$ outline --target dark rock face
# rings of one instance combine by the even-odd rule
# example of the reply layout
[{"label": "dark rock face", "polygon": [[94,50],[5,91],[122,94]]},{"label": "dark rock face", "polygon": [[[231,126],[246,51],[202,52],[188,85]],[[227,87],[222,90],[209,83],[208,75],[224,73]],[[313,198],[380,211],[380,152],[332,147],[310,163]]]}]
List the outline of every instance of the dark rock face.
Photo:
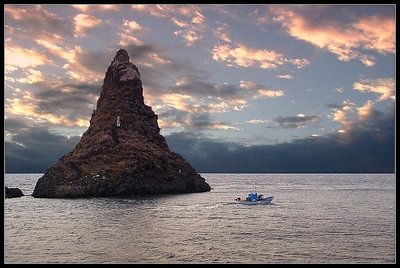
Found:
[{"label": "dark rock face", "polygon": [[108,197],[202,192],[210,191],[211,187],[206,182],[184,158],[178,154],[170,151],[165,139],[160,133],[160,129],[157,122],[158,117],[149,106],[144,104],[143,91],[140,72],[136,66],[129,61],[129,54],[121,48],[117,53],[106,73],[101,94],[97,102],[97,108],[93,113],[90,120],[90,126],[72,152],[60,158],[56,164],[49,168],[37,182],[32,196],[50,198]]},{"label": "dark rock face", "polygon": [[5,187],[5,197],[7,198],[11,198],[24,196],[23,192],[18,188],[13,188]]}]

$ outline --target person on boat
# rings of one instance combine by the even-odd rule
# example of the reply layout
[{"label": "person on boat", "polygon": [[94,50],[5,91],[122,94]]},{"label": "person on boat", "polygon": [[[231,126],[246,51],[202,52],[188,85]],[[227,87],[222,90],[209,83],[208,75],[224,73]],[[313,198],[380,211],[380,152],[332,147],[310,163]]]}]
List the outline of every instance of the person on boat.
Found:
[{"label": "person on boat", "polygon": [[258,195],[257,200],[262,200],[263,198],[263,194],[259,194],[261,195]]}]

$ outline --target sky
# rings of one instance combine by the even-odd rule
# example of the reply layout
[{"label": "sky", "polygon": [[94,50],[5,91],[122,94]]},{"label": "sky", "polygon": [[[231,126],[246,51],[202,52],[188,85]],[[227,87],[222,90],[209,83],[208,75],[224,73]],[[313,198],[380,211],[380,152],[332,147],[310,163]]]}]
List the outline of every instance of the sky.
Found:
[{"label": "sky", "polygon": [[171,150],[181,154],[200,172],[311,172],[394,173],[395,167],[395,5],[233,5],[194,5],[154,4],[132,5],[68,5],[64,4],[38,5],[21,5],[5,4],[4,9],[5,84],[4,91],[4,121],[5,169],[6,173],[21,172],[43,172],[65,154],[71,152],[89,126],[90,117],[98,99],[106,70],[119,49],[124,48],[141,73],[145,102],[157,114],[161,133],[166,138]]}]

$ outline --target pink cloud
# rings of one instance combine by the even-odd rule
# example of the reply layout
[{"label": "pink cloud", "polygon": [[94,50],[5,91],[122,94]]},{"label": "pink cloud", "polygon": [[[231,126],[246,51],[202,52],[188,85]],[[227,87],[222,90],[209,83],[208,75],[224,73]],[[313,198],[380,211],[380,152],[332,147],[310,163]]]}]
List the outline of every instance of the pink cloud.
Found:
[{"label": "pink cloud", "polygon": [[376,79],[363,79],[357,82],[353,83],[353,88],[359,91],[364,92],[371,92],[379,94],[378,100],[386,100],[390,99],[395,100],[395,83],[394,79],[390,78],[380,78]]},{"label": "pink cloud", "polygon": [[220,45],[214,46],[212,53],[213,54],[212,58],[217,61],[223,62],[227,64],[227,66],[242,67],[257,67],[263,69],[274,69],[278,67],[278,65],[282,65],[286,62],[298,66],[299,69],[310,63],[307,59],[286,59],[283,54],[278,53],[272,50],[262,49],[257,49],[249,47],[243,44],[238,44],[236,47],[228,44]]},{"label": "pink cloud", "polygon": [[96,17],[91,15],[83,14],[79,14],[74,17],[75,27],[75,34],[78,36],[85,36],[87,31],[87,29],[95,27],[102,25],[102,21]]},{"label": "pink cloud", "polygon": [[5,49],[5,61],[6,69],[14,67],[20,68],[35,67],[41,65],[46,64],[51,62],[51,60],[41,53],[37,51],[32,49],[28,49],[14,45],[8,45]]},{"label": "pink cloud", "polygon": [[364,64],[371,68],[374,64],[374,57],[365,54],[359,49],[365,49],[372,50],[379,53],[394,53],[395,49],[395,44],[394,40],[395,36],[395,24],[394,17],[382,15],[368,16],[369,17],[351,16],[343,12],[342,16],[346,16],[346,20],[352,20],[344,22],[343,19],[337,19],[330,15],[331,10],[329,6],[297,6],[293,7],[281,6],[271,6],[270,10],[274,16],[274,21],[280,23],[290,35],[300,40],[306,41],[320,48],[326,49],[337,56],[340,61],[348,61],[352,59],[358,59]]},{"label": "pink cloud", "polygon": [[97,5],[93,4],[89,5],[77,4],[79,5],[73,5],[73,7],[82,12],[102,11],[120,11],[123,7],[123,5],[112,4]]}]

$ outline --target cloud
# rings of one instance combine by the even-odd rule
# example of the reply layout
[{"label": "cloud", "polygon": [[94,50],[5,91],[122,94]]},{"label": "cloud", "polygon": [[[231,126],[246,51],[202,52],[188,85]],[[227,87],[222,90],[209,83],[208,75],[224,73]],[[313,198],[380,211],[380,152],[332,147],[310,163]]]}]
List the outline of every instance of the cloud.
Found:
[{"label": "cloud", "polygon": [[195,76],[183,76],[176,81],[174,86],[167,87],[167,91],[159,92],[158,97],[152,100],[161,105],[158,110],[162,107],[168,109],[168,107],[186,111],[201,113],[206,112],[219,113],[226,112],[230,110],[240,110],[248,105],[249,100],[260,98],[271,98],[283,96],[284,94],[282,90],[270,89],[250,81],[242,81],[238,84],[216,84],[208,82],[206,78],[201,79]]},{"label": "cloud", "polygon": [[121,11],[122,7],[123,8],[125,7],[123,5],[111,4],[113,5],[109,4],[97,5],[99,4],[93,5],[87,5],[80,4],[76,5],[72,5],[73,7],[81,12],[94,12],[98,11],[103,12],[116,12]]},{"label": "cloud", "polygon": [[187,61],[181,61],[178,59],[172,59],[162,51],[155,45],[148,43],[145,45],[134,44],[130,43],[129,45],[122,47],[126,49],[130,57],[131,62],[135,64],[139,69],[139,70],[142,75],[142,80],[144,91],[146,101],[152,102],[152,100],[161,94],[163,94],[167,91],[165,87],[170,82],[166,82],[184,73],[202,73],[202,71],[197,69],[194,65]]},{"label": "cloud", "polygon": [[360,55],[360,57],[359,58],[362,63],[368,67],[373,67],[375,64],[376,58],[374,56],[368,55]]},{"label": "cloud", "polygon": [[51,80],[47,79],[39,82],[32,83],[30,87],[31,91],[21,90],[15,92],[13,98],[6,98],[5,103],[5,114],[8,116],[18,116],[28,118],[34,122],[46,122],[52,126],[87,127],[92,110],[95,106],[96,99],[100,93],[101,85],[83,84],[65,84],[65,81]]},{"label": "cloud", "polygon": [[364,105],[358,108],[357,109],[358,114],[360,122],[361,121],[368,120],[371,118],[375,117],[380,113],[374,109],[374,105],[372,101],[367,101]]},{"label": "cloud", "polygon": [[95,102],[101,90],[101,85],[77,84],[63,85],[55,87],[51,85],[46,88],[46,84],[42,83],[42,90],[33,95],[36,101],[34,106],[37,107],[37,112],[41,114],[50,114],[62,116],[71,121],[70,124],[81,126],[88,126],[90,116],[92,110],[95,106]]},{"label": "cloud", "polygon": [[332,118],[333,121],[335,121],[341,125],[342,125],[342,128],[338,130],[340,131],[338,132],[344,132],[344,131],[352,126],[352,121],[349,117],[348,119],[350,113],[354,111],[355,104],[348,100],[344,100],[341,105],[336,105],[332,104],[328,106],[334,110],[332,112],[328,117]]},{"label": "cloud", "polygon": [[[393,173],[395,165],[395,126],[394,113],[390,112],[386,114],[375,109],[370,101],[363,106],[357,109],[359,117],[351,124],[345,133],[331,133],[325,136],[315,136],[272,145],[262,145],[246,146],[231,142],[225,142],[209,138],[200,132],[185,132],[173,133],[165,137],[171,150],[182,155],[200,172],[262,172],[297,173],[301,172],[334,173]],[[30,121],[17,120],[13,118],[5,118],[6,133],[11,137],[5,144],[5,169],[7,173],[16,172],[43,172],[60,157],[73,149],[80,137],[68,138],[58,134],[50,132],[46,128],[30,125]],[[189,119],[193,127],[192,131],[205,126],[217,125],[206,114],[194,116],[188,113],[176,110],[168,116],[175,117],[177,122]],[[331,105],[335,107],[344,109],[348,104],[344,103],[343,105]],[[302,115],[298,117],[306,117]]]},{"label": "cloud", "polygon": [[39,45],[47,49],[46,54],[49,54],[49,57],[53,58],[58,57],[63,59],[67,61],[68,62],[72,62],[74,59],[74,53],[75,55],[74,49],[71,49],[66,46],[61,47],[60,45],[50,40],[44,39],[35,39],[35,42]]},{"label": "cloud", "polygon": [[246,121],[246,123],[255,124],[263,124],[269,122],[268,120],[258,119],[253,119]]},{"label": "cloud", "polygon": [[277,67],[277,64],[281,66],[284,62],[283,59],[283,55],[277,53],[273,51],[263,50],[257,50],[249,48],[244,45],[240,45],[237,47],[232,47],[229,45],[218,45],[213,48],[212,54],[212,58],[217,61],[225,62],[228,66],[247,67],[256,66],[263,69],[272,69]]},{"label": "cloud", "polygon": [[251,48],[244,44],[238,44],[237,46],[233,46],[228,44],[221,44],[214,47],[212,51],[212,58],[216,61],[222,62],[231,67],[257,67],[263,69],[274,69],[283,64],[288,63],[292,64],[300,68],[306,66],[310,62],[306,59],[286,59],[284,55],[276,52],[272,50],[261,49],[257,49]]},{"label": "cloud", "polygon": [[144,27],[137,22],[133,20],[124,20],[122,28],[122,32],[119,33],[120,37],[120,40],[118,44],[121,46],[137,45],[139,46],[143,45],[143,41],[137,38],[138,33],[145,31],[149,30],[148,29]]},{"label": "cloud", "polygon": [[139,11],[143,13],[146,13],[156,17],[162,18],[166,18],[172,13],[174,13],[175,12],[168,7],[169,6],[161,5],[132,5],[132,9]]},{"label": "cloud", "polygon": [[69,63],[76,66],[70,66],[69,70],[73,70],[77,73],[80,71],[84,75],[88,76],[88,79],[83,79],[78,81],[89,82],[102,82],[108,67],[110,64],[112,59],[116,52],[114,54],[112,51],[92,50],[86,50],[79,47],[74,50],[74,60]]},{"label": "cloud", "polygon": [[277,77],[281,79],[285,79],[289,80],[293,79],[293,76],[289,74],[280,74],[282,75],[277,75]]},{"label": "cloud", "polygon": [[[27,117],[36,122],[48,122],[52,127],[61,126],[80,127],[88,125],[91,112],[100,93],[102,80],[115,52],[111,51],[87,51],[79,47],[68,50],[43,40],[36,40],[37,43],[48,49],[53,58],[60,57],[68,62],[62,66],[67,70],[70,79],[64,79],[60,77],[48,76],[41,72],[30,68],[25,68],[25,75],[7,83],[15,83],[30,84],[30,91],[15,91],[12,97],[6,99],[6,105],[5,110],[7,115],[15,115]],[[165,81],[181,72],[201,74],[189,64],[173,60],[159,52],[156,47],[149,45],[130,45],[125,47],[131,57],[131,60],[140,66],[140,71],[143,75],[143,83],[145,90],[147,102],[156,103],[154,99],[158,99],[158,104],[185,109],[179,106],[179,99],[183,98],[182,94],[172,95],[165,86]]]},{"label": "cloud", "polygon": [[140,25],[140,24],[133,20],[124,20],[123,26],[127,27],[129,30],[138,31],[143,31],[144,29],[144,27]]},{"label": "cloud", "polygon": [[258,25],[262,25],[268,23],[269,23],[271,18],[268,15],[268,14],[264,7],[263,9],[255,9],[254,11],[250,12],[249,16],[252,18],[254,18],[256,24]]},{"label": "cloud", "polygon": [[33,69],[28,68],[26,69],[25,70],[26,78],[21,78],[16,80],[21,83],[33,84],[41,82],[44,82],[45,78],[43,73],[41,71]]},{"label": "cloud", "polygon": [[369,16],[363,16],[354,22],[353,27],[358,30],[362,33],[361,41],[363,48],[377,51],[382,54],[391,53],[395,53],[395,31],[394,8],[391,11],[380,14]]},{"label": "cloud", "polygon": [[[345,100],[339,105],[333,104],[327,105],[333,110],[328,116],[334,121],[340,124],[341,128],[337,132],[345,134],[351,129],[355,127],[353,126],[358,123],[363,122],[365,118],[370,118],[378,113],[375,109],[373,101],[369,100],[360,107],[357,107],[355,103],[354,103],[349,100]],[[380,95],[377,99],[377,101],[390,100],[395,100],[395,94],[394,96],[395,85],[394,80],[390,78],[380,78],[376,79],[362,79],[357,82],[353,83],[353,88],[361,92],[369,92],[376,93]],[[339,88],[335,91],[342,92],[342,88]]]},{"label": "cloud", "polygon": [[12,119],[5,119],[6,130],[7,129],[13,133],[11,141],[5,141],[5,173],[37,173],[35,172],[42,173],[62,156],[71,151],[79,141],[80,137],[68,137],[55,133],[49,132],[49,130],[45,128],[36,126],[34,127],[28,125]]},{"label": "cloud", "polygon": [[233,20],[242,24],[249,24],[257,26],[261,26],[266,24],[271,21],[271,16],[268,12],[267,5],[254,5],[250,10],[246,8],[238,8],[234,5],[211,5],[207,8],[217,13],[219,17],[222,17],[222,19],[226,19]]},{"label": "cloud", "polygon": [[166,138],[171,150],[181,154],[200,172],[235,172],[244,173],[248,172],[291,173],[393,173],[395,168],[395,153],[394,118],[392,113],[386,114],[374,111],[371,115],[353,126],[346,134],[340,133],[332,133],[325,136],[315,136],[308,138],[294,140],[290,142],[270,145],[245,146],[233,143],[216,140],[204,137],[198,137],[194,134],[185,132],[169,134]]},{"label": "cloud", "polygon": [[64,68],[70,79],[77,81],[81,83],[97,83],[101,81],[104,77],[105,72],[108,66],[111,61],[111,52],[97,51],[88,51],[79,46],[74,46],[73,48],[63,47],[57,46],[48,42],[44,40],[36,40],[37,43],[47,48],[49,53],[55,57],[59,57],[65,60],[67,63],[62,66],[63,70]]},{"label": "cloud", "polygon": [[268,97],[270,98],[275,97],[279,97],[284,96],[284,92],[281,90],[275,90],[266,88],[263,86],[250,81],[246,81],[242,80],[240,82],[240,88],[248,90],[253,93],[253,98],[255,99],[264,97]]},{"label": "cloud", "polygon": [[132,9],[145,13],[149,14],[156,17],[163,18],[169,18],[174,15],[178,15],[183,16],[187,18],[191,18],[195,23],[201,22],[203,15],[199,12],[201,12],[201,7],[194,5],[162,5],[158,4],[156,5],[132,5]]},{"label": "cloud", "polygon": [[189,30],[181,31],[183,30],[179,30],[174,32],[174,34],[178,36],[181,35],[183,38],[185,42],[185,46],[190,47],[197,43],[197,42],[203,38],[203,37],[200,33],[193,30]]},{"label": "cloud", "polygon": [[170,20],[176,25],[181,28],[189,26],[188,25],[188,23],[183,20],[181,20],[175,17],[170,18]]},{"label": "cloud", "polygon": [[203,39],[203,34],[206,30],[206,17],[202,13],[201,6],[191,5],[133,5],[132,8],[136,10],[153,16],[171,21],[174,25],[178,26],[178,30],[174,31],[174,35],[183,37],[184,45],[191,48],[193,46]]},{"label": "cloud", "polygon": [[203,33],[204,33],[206,29],[205,22],[205,18],[200,12],[196,10],[192,16],[192,17],[190,21],[178,20],[177,18],[173,19],[171,19],[179,28],[179,30],[173,32],[177,36],[182,36],[182,37],[184,41],[184,45],[188,47],[191,47],[198,43],[198,42],[204,38]]},{"label": "cloud", "polygon": [[194,11],[194,17],[193,15],[192,22],[195,24],[203,24],[205,21],[206,20],[204,15],[201,15],[203,14],[199,11],[197,10]]},{"label": "cloud", "polygon": [[215,37],[227,43],[231,43],[231,38],[228,29],[228,25],[224,23],[220,26],[217,26],[214,31],[213,29],[212,31]]},{"label": "cloud", "polygon": [[376,93],[380,95],[378,99],[379,101],[391,99],[391,100],[395,100],[395,83],[393,78],[380,78],[376,79],[362,79],[357,82],[353,83],[353,88],[361,92],[371,92]]},{"label": "cloud", "polygon": [[36,114],[35,109],[31,102],[32,101],[32,97],[30,93],[26,91],[25,90],[23,98],[20,98],[6,99],[5,108],[5,114],[10,115],[22,115],[27,117],[31,117],[31,116]]},{"label": "cloud", "polygon": [[290,35],[300,40],[306,41],[316,46],[327,50],[336,55],[339,60],[344,61],[348,61],[352,59],[358,59],[369,68],[375,65],[375,57],[370,55],[364,54],[364,50],[371,50],[382,54],[395,53],[395,27],[394,12],[392,8],[382,9],[380,14],[373,14],[363,15],[357,14],[357,7],[340,8],[327,6],[276,6],[270,6],[269,9],[273,16],[273,20],[281,24]]},{"label": "cloud", "polygon": [[72,22],[63,19],[55,14],[47,10],[42,5],[4,5],[5,24],[9,32],[12,31],[13,35],[18,33],[18,37],[28,39],[32,39],[32,37],[39,38],[51,38],[54,40],[72,37],[73,33],[71,29]]},{"label": "cloud", "polygon": [[74,17],[75,27],[75,34],[77,37],[81,37],[86,36],[87,31],[91,28],[97,27],[103,24],[101,20],[94,16],[86,14],[78,14]]},{"label": "cloud", "polygon": [[281,116],[274,118],[274,122],[278,123],[278,127],[287,128],[302,128],[306,127],[307,124],[312,123],[313,123],[319,120],[321,118],[318,116],[313,115],[309,116],[306,116],[302,114],[300,114],[296,116],[282,117]]},{"label": "cloud", "polygon": [[239,95],[240,88],[236,86],[227,84],[213,84],[204,80],[193,77],[184,76],[179,79],[175,82],[175,86],[170,87],[170,92],[177,92],[200,96],[206,96],[204,97],[213,96],[222,97]]},{"label": "cloud", "polygon": [[180,129],[184,131],[195,131],[197,132],[207,130],[238,130],[240,129],[226,122],[215,121],[215,120],[211,118],[211,114],[208,112],[203,112],[199,113],[197,112],[193,112],[171,108],[164,112],[159,114],[159,119],[160,127],[168,132],[168,127],[176,129]]},{"label": "cloud", "polygon": [[283,90],[270,89],[262,85],[249,81],[241,81],[237,84],[226,84],[228,83],[217,84],[209,82],[205,77],[201,78],[194,76],[184,76],[175,81],[175,85],[169,87],[163,91],[159,91],[155,97],[153,93],[152,101],[155,111],[159,114],[160,124],[164,132],[178,129],[188,131],[192,131],[194,127],[198,131],[213,129],[216,130],[240,130],[240,128],[227,122],[216,122],[209,117],[216,113],[223,113],[234,110],[241,110],[248,105],[250,100],[260,98],[274,98],[284,96]]},{"label": "cloud", "polygon": [[5,64],[6,70],[15,70],[15,68],[22,68],[35,67],[41,65],[47,64],[51,62],[51,60],[41,53],[33,49],[27,49],[22,47],[16,46],[5,46]]},{"label": "cloud", "polygon": [[123,32],[119,33],[120,37],[120,41],[119,41],[118,45],[123,46],[127,46],[132,44],[135,45],[141,45],[145,44],[139,39],[131,34],[127,34]]}]

